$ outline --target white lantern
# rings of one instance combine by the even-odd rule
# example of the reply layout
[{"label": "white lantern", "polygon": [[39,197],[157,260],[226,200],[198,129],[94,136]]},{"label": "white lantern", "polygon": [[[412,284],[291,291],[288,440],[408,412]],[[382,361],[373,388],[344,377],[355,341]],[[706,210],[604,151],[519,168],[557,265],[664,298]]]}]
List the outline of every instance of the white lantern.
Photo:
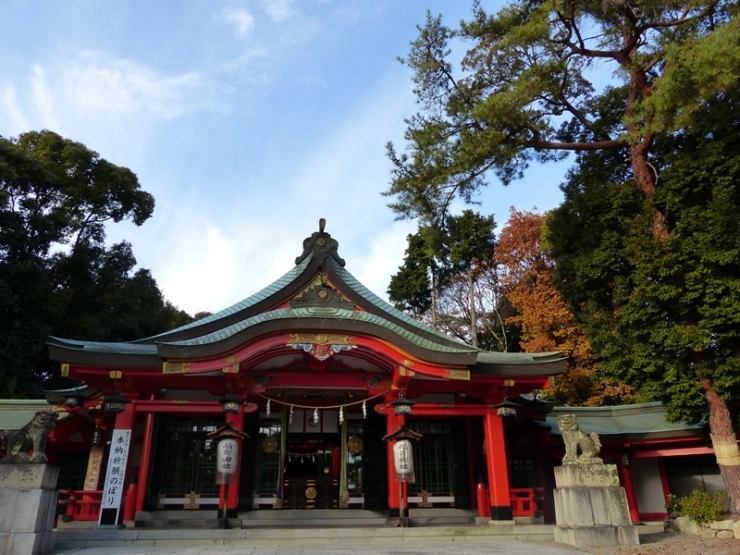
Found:
[{"label": "white lantern", "polygon": [[413,483],[415,482],[413,454],[412,446],[410,441],[406,439],[396,441],[393,447],[394,463],[394,467],[396,474],[396,479],[399,481]]},{"label": "white lantern", "polygon": [[219,441],[217,451],[217,483],[229,483],[237,468],[238,460],[238,444],[236,440],[232,438],[226,438]]}]

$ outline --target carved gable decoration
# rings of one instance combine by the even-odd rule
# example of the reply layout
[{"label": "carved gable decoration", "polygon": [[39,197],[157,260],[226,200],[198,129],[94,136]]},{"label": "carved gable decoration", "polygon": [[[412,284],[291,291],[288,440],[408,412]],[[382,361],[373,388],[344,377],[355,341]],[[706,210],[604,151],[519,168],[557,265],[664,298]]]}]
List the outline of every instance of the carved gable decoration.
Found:
[{"label": "carved gable decoration", "polygon": [[319,231],[312,234],[311,237],[306,238],[303,243],[303,253],[295,259],[296,265],[300,264],[305,258],[312,254],[318,266],[321,267],[325,259],[330,256],[336,260],[341,266],[345,266],[345,261],[338,255],[338,242],[329,234],[324,231],[326,223],[325,219],[321,218],[319,222]]},{"label": "carved gable decoration", "polygon": [[291,340],[286,344],[291,348],[304,351],[318,360],[323,361],[342,351],[349,351],[358,347],[353,344],[351,336],[335,334],[311,334],[301,333],[299,334],[290,334]]},{"label": "carved gable decoration", "polygon": [[326,274],[320,274],[309,286],[291,300],[289,304],[293,308],[332,306],[350,309],[354,309],[354,304],[329,283]]}]

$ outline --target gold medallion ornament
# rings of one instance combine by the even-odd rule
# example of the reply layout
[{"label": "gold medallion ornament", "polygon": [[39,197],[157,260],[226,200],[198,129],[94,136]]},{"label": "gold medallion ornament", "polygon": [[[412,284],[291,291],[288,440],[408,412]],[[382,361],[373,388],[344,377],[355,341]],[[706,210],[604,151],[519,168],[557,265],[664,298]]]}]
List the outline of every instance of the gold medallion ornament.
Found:
[{"label": "gold medallion ornament", "polygon": [[262,440],[261,445],[263,452],[268,453],[272,453],[276,451],[278,446],[278,442],[276,438],[272,436],[268,436]]},{"label": "gold medallion ornament", "polygon": [[347,450],[351,453],[355,455],[361,453],[363,448],[363,444],[362,439],[356,436],[351,436],[347,441]]},{"label": "gold medallion ornament", "polygon": [[317,497],[317,493],[318,493],[315,487],[311,486],[309,486],[305,491],[305,497],[309,500],[313,500]]}]

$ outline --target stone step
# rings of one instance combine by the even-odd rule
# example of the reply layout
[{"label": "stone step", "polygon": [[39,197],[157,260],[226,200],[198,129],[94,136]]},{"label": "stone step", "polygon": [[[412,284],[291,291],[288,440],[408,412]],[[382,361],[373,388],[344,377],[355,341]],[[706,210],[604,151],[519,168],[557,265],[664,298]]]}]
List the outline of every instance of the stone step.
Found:
[{"label": "stone step", "polygon": [[554,536],[552,525],[510,525],[449,526],[424,526],[408,528],[370,527],[341,527],[259,528],[223,530],[187,529],[131,529],[60,530],[53,533],[56,552],[92,547],[199,546],[261,546],[302,545],[344,547],[368,545],[394,545],[407,543],[424,543],[510,540],[541,541],[552,541]]}]

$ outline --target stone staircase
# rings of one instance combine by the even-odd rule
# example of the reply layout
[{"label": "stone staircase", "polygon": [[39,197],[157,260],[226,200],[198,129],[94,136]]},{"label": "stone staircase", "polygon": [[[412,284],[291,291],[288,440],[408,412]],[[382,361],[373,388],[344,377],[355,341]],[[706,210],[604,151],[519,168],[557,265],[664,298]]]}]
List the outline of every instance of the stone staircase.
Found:
[{"label": "stone staircase", "polygon": [[373,545],[384,546],[419,544],[431,545],[442,542],[487,542],[501,540],[553,541],[553,527],[549,525],[426,525],[408,528],[387,527],[384,522],[381,526],[363,525],[356,527],[317,526],[312,524],[299,527],[285,525],[268,528],[251,527],[222,530],[218,529],[170,528],[159,527],[128,529],[102,529],[86,530],[76,529],[58,530],[53,533],[56,554],[68,550],[96,547],[134,547],[165,546],[172,547],[265,546],[322,546],[338,548]]}]

